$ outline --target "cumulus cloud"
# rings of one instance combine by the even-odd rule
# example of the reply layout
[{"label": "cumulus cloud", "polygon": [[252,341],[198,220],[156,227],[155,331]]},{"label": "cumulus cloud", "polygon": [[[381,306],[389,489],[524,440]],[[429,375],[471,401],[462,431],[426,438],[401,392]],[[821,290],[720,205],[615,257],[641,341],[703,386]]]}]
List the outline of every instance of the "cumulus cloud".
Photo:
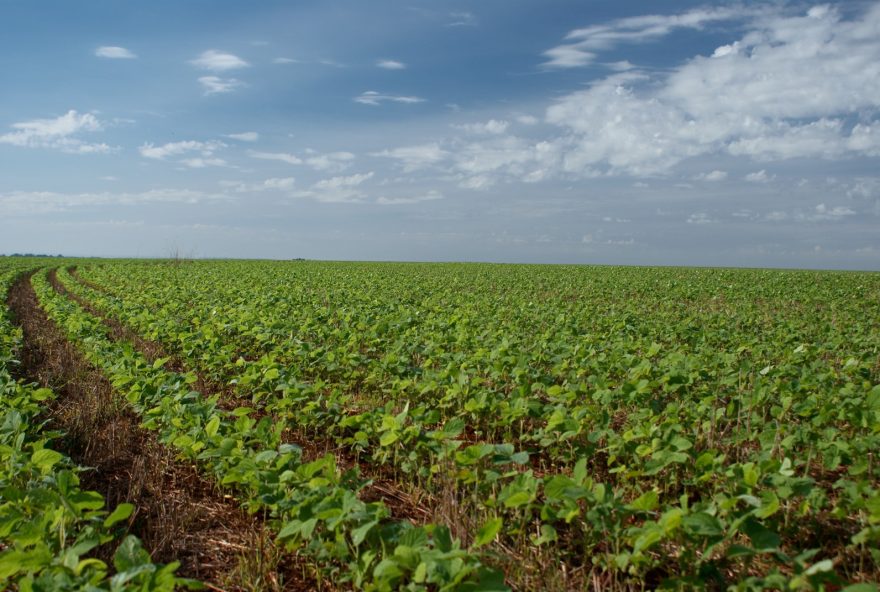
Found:
[{"label": "cumulus cloud", "polygon": [[686,220],[686,223],[691,224],[695,224],[699,225],[708,224],[716,222],[716,220],[712,219],[709,215],[703,212],[700,212],[691,214]]},{"label": "cumulus cloud", "polygon": [[304,164],[318,171],[339,172],[348,168],[355,157],[353,153],[345,151],[340,151],[322,154],[309,149],[306,156],[302,159]]},{"label": "cumulus cloud", "polygon": [[425,99],[415,96],[406,96],[385,94],[374,91],[366,91],[353,99],[355,102],[367,105],[378,106],[386,102],[392,102],[406,104],[413,104],[425,102]]},{"label": "cumulus cloud", "polygon": [[68,193],[37,191],[17,191],[0,194],[0,213],[22,215],[61,212],[81,207],[113,205],[124,205],[128,206],[149,203],[173,203],[194,204],[215,200],[228,200],[230,196],[220,193],[213,193],[195,190],[166,188],[137,192]]},{"label": "cumulus cloud", "polygon": [[646,15],[619,19],[606,24],[596,25],[574,30],[567,35],[564,43],[546,51],[544,55],[547,59],[543,65],[549,68],[568,68],[585,66],[594,62],[599,52],[610,49],[625,43],[642,43],[658,39],[669,34],[677,29],[700,29],[710,23],[743,18],[745,10],[741,9],[723,8],[699,8],[675,15]]},{"label": "cumulus cloud", "polygon": [[312,150],[306,150],[303,156],[287,153],[277,153],[250,151],[248,154],[253,158],[268,160],[275,160],[287,163],[293,165],[304,165],[318,171],[327,172],[339,172],[349,167],[355,158],[355,154],[345,151],[341,151],[326,153],[322,153]]},{"label": "cumulus cloud", "polygon": [[249,151],[248,155],[253,158],[265,160],[274,160],[296,165],[302,164],[302,159],[293,154],[285,153],[273,153],[267,152]]},{"label": "cumulus cloud", "polygon": [[64,115],[51,119],[39,119],[11,124],[13,131],[0,136],[0,144],[6,144],[23,147],[56,149],[68,153],[85,154],[110,152],[114,149],[104,143],[87,143],[73,136],[86,132],[95,132],[103,130],[104,124],[91,113],[80,113],[75,110],[70,110]]},{"label": "cumulus cloud", "polygon": [[461,140],[455,139],[447,141],[448,147],[436,142],[385,150],[372,155],[399,160],[405,173],[431,167],[435,167],[446,172],[462,188],[480,190],[485,190],[502,181],[536,182],[552,176],[561,169],[561,155],[560,146],[552,142],[544,141],[536,143],[513,136],[489,133],[487,138]]},{"label": "cumulus cloud", "polygon": [[489,121],[482,123],[476,123],[453,125],[454,128],[473,134],[502,134],[506,132],[509,126],[509,122],[504,120],[489,119]]},{"label": "cumulus cloud", "polygon": [[768,175],[765,169],[761,169],[761,170],[747,174],[744,178],[747,182],[756,183],[767,183],[771,181],[775,176]]},{"label": "cumulus cloud", "polygon": [[249,142],[255,142],[259,140],[259,133],[250,131],[252,132],[247,132],[228,134],[224,137],[240,141]]},{"label": "cumulus cloud", "polygon": [[214,151],[226,147],[222,142],[179,141],[157,146],[151,143],[145,143],[139,149],[140,154],[146,158],[162,160],[170,156],[175,156],[194,151],[200,152],[203,157],[211,157]]},{"label": "cumulus cloud", "polygon": [[355,203],[362,202],[366,196],[360,185],[374,177],[373,171],[346,176],[339,176],[321,180],[312,185],[309,190],[294,193],[295,197],[304,197],[313,199],[320,202],[329,203]]},{"label": "cumulus cloud", "polygon": [[[874,33],[880,25],[880,5],[875,5],[853,21],[843,20],[836,10],[813,11],[801,16],[775,14],[756,19],[742,39],[709,57],[695,57],[667,73],[623,72],[598,80],[590,88],[564,96],[547,110],[547,120],[567,132],[556,140],[565,149],[564,170],[569,172],[601,170],[611,174],[651,175],[664,174],[685,158],[712,153],[728,153],[765,161],[803,157],[837,158],[852,155],[877,156],[880,152],[880,125],[876,122],[880,101],[880,39]],[[857,115],[863,120],[855,125],[847,122]]]},{"label": "cumulus cloud", "polygon": [[101,46],[95,49],[95,56],[104,58],[115,59],[133,59],[137,57],[134,53],[124,47],[114,46]]},{"label": "cumulus cloud", "polygon": [[219,94],[231,92],[244,86],[244,83],[234,78],[221,78],[217,76],[204,76],[198,78],[198,82],[203,86],[205,95]]},{"label": "cumulus cloud", "polygon": [[268,191],[291,191],[295,185],[295,178],[291,177],[285,177],[283,178],[269,178],[259,183],[250,184],[233,181],[221,181],[220,184],[223,187],[239,193],[261,192]]},{"label": "cumulus cloud", "polygon": [[824,203],[820,203],[809,210],[797,209],[792,212],[778,211],[772,211],[764,216],[764,221],[775,222],[781,222],[790,221],[804,223],[809,223],[830,222],[839,221],[849,217],[857,215],[857,212],[850,207],[841,205],[833,206],[828,206]]},{"label": "cumulus cloud", "polygon": [[180,163],[189,168],[195,168],[197,169],[209,167],[226,167],[230,165],[223,159],[214,157],[207,158],[197,157],[195,158],[182,159]]},{"label": "cumulus cloud", "polygon": [[425,144],[401,147],[383,151],[373,154],[376,156],[391,158],[400,161],[405,172],[410,172],[424,168],[438,163],[446,159],[449,153],[441,148],[439,143],[434,142]]},{"label": "cumulus cloud", "polygon": [[202,69],[218,72],[222,72],[248,67],[251,65],[241,58],[235,55],[216,50],[206,50],[195,59],[190,60],[190,64]]},{"label": "cumulus cloud", "polygon": [[476,17],[473,13],[465,11],[454,11],[449,14],[451,21],[446,25],[451,27],[466,26],[476,26],[478,22]]},{"label": "cumulus cloud", "polygon": [[710,182],[717,182],[725,180],[728,176],[727,172],[719,170],[714,170],[707,173],[703,173],[698,175],[693,178],[696,180],[700,180]]},{"label": "cumulus cloud", "polygon": [[809,221],[818,221],[839,220],[846,217],[856,215],[856,212],[847,206],[839,206],[827,207],[824,203],[820,203],[810,212],[804,213],[799,215],[800,218]]},{"label": "cumulus cloud", "polygon": [[274,178],[266,179],[263,183],[263,187],[267,189],[282,190],[291,189],[295,183],[295,179],[292,177],[287,177],[285,178]]},{"label": "cumulus cloud", "polygon": [[383,69],[392,70],[402,70],[407,68],[406,64],[396,60],[385,59],[377,61],[376,66]]},{"label": "cumulus cloud", "polygon": [[476,142],[470,142],[456,147],[453,153],[453,171],[459,175],[461,187],[472,189],[487,189],[502,179],[535,182],[542,180],[560,168],[560,153],[557,145],[546,141],[535,143],[513,136],[501,136]]},{"label": "cumulus cloud", "polygon": [[439,200],[444,198],[443,194],[438,191],[432,190],[424,194],[404,197],[379,197],[376,201],[377,204],[382,205],[410,205],[428,201],[432,201]]}]

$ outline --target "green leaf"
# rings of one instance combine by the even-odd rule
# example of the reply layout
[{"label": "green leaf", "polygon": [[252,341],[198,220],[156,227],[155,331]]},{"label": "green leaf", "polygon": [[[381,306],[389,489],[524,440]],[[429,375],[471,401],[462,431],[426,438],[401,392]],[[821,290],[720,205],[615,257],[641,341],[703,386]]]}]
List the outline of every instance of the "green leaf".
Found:
[{"label": "green leaf", "polygon": [[749,519],[743,523],[741,529],[750,539],[755,550],[762,551],[774,550],[778,548],[780,543],[780,539],[778,535],[755,520]]},{"label": "green leaf", "polygon": [[208,437],[212,437],[216,435],[218,431],[220,424],[220,417],[217,415],[213,415],[206,425],[205,428],[205,432]]},{"label": "green leaf", "polygon": [[120,503],[115,509],[104,521],[103,527],[108,528],[121,521],[128,519],[135,509],[134,505],[129,503]]},{"label": "green leaf", "polygon": [[148,552],[144,549],[139,539],[132,535],[127,535],[118,548],[113,559],[114,567],[120,572],[126,572],[151,563],[150,556]]},{"label": "green leaf", "polygon": [[659,500],[659,494],[655,491],[651,490],[646,492],[630,503],[627,507],[628,509],[647,512],[652,511],[657,508]]},{"label": "green leaf", "polygon": [[839,592],[876,592],[880,591],[877,584],[871,583],[855,583],[844,588]]},{"label": "green leaf", "polygon": [[380,445],[384,447],[392,444],[398,440],[399,434],[395,431],[388,431],[383,434],[380,439]]},{"label": "green leaf", "polygon": [[694,536],[709,537],[714,537],[723,535],[723,529],[721,523],[715,517],[705,513],[701,512],[685,516],[682,520],[683,527],[687,533]]},{"label": "green leaf", "polygon": [[49,472],[53,466],[63,460],[64,456],[58,452],[50,449],[43,448],[34,452],[31,457],[31,463],[37,467],[44,474]]},{"label": "green leaf", "polygon": [[479,548],[493,541],[502,527],[503,523],[502,518],[498,517],[493,517],[488,520],[478,531],[474,539],[472,546],[473,549]]},{"label": "green leaf", "polygon": [[351,536],[353,544],[357,547],[363,542],[368,535],[371,530],[378,524],[378,520],[373,520],[353,530]]},{"label": "green leaf", "polygon": [[513,494],[504,500],[504,505],[509,508],[513,508],[525,505],[532,501],[532,496],[530,492],[526,491],[520,491]]}]

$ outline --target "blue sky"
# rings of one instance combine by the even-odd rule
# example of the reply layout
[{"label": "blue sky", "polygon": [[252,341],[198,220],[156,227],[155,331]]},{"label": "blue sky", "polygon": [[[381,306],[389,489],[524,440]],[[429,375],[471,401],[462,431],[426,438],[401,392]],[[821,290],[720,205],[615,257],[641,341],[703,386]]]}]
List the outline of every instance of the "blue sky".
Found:
[{"label": "blue sky", "polygon": [[880,269],[880,2],[801,3],[593,2],[562,0],[263,2],[50,2],[0,1],[0,252],[58,252],[72,255],[241,257],[769,266]]}]

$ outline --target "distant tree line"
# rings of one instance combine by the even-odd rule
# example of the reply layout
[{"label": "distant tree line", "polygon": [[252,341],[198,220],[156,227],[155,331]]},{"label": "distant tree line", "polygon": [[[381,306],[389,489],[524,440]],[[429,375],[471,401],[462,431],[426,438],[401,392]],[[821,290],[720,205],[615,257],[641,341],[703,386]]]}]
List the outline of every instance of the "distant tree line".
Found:
[{"label": "distant tree line", "polygon": [[[8,257],[23,257],[46,258],[62,258],[65,257],[61,254],[54,255],[46,254],[22,253],[13,253]],[[0,254],[0,257],[5,257],[8,255]]]}]

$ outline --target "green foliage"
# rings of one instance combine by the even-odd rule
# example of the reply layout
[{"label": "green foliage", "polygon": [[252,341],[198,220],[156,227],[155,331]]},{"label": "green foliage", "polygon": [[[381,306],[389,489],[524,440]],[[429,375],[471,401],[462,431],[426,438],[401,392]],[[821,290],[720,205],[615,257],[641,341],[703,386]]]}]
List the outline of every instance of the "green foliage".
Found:
[{"label": "green foliage", "polygon": [[[484,566],[499,549],[521,546],[552,549],[558,560],[625,584],[740,589],[833,587],[876,579],[880,573],[880,375],[880,277],[876,274],[743,270],[251,262],[198,262],[182,267],[127,261],[84,265],[79,275],[104,289],[92,290],[60,271],[63,283],[146,338],[159,340],[190,368],[231,390],[249,405],[230,413],[190,390],[191,383],[108,342],[103,326],[44,286],[39,292],[46,307],[109,373],[164,439],[236,489],[251,509],[270,509],[284,541],[317,559],[331,575],[348,574],[357,587],[387,589],[427,586],[428,560],[468,566],[463,572],[431,571],[463,586],[488,581]],[[390,520],[383,505],[359,502],[363,477],[344,473],[327,459],[302,464],[296,450],[280,449],[283,429],[328,441],[424,492],[455,497],[475,531],[446,551],[438,526],[424,529]]]},{"label": "green foliage", "polygon": [[[10,321],[4,305],[0,310],[0,590],[8,589],[45,592],[66,590],[168,592],[190,583],[174,576],[176,565],[154,565],[136,537],[125,535],[123,522],[131,515],[133,508],[130,504],[121,504],[108,514],[102,495],[79,488],[78,469],[69,458],[51,448],[52,438],[41,430],[43,405],[55,396],[51,391],[17,381],[10,374],[21,343],[21,333]],[[0,298],[4,299],[10,285],[26,268],[6,259],[0,267]],[[115,572],[102,561],[90,556],[100,545],[117,545]]]}]

